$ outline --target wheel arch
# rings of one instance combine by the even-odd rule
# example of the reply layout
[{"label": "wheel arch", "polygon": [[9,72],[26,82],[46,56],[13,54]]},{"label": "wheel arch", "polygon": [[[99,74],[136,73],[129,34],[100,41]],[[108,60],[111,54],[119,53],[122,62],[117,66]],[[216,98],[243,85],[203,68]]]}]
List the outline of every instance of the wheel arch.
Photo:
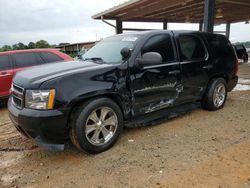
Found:
[{"label": "wheel arch", "polygon": [[219,78],[223,78],[226,82],[227,85],[229,81],[229,76],[227,74],[223,73],[219,73],[219,74],[212,75],[208,80],[206,87],[202,96],[203,99],[206,93],[209,88],[208,88],[213,79]]},{"label": "wheel arch", "polygon": [[110,93],[103,93],[105,94],[101,94],[93,96],[92,96],[81,98],[78,99],[71,102],[69,106],[70,106],[70,110],[67,124],[70,129],[70,122],[74,116],[76,110],[77,112],[78,107],[79,107],[83,104],[89,101],[91,101],[98,98],[107,98],[111,100],[116,103],[119,107],[122,113],[123,117],[123,119],[127,119],[129,116],[129,114],[125,113],[123,113],[127,110],[124,108],[126,108],[121,96],[118,95],[120,94]]},{"label": "wheel arch", "polygon": [[226,82],[227,84],[229,81],[229,75],[228,75],[224,73],[219,73],[217,74],[216,74],[210,77],[210,78],[208,83],[212,81],[213,79],[218,78],[223,78]]}]

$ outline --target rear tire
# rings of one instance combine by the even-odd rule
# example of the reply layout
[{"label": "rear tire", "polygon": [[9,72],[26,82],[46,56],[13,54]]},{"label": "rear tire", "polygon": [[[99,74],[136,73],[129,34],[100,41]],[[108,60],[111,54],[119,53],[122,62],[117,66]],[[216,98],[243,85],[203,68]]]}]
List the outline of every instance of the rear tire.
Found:
[{"label": "rear tire", "polygon": [[245,54],[243,57],[243,62],[246,63],[248,62],[248,58]]},{"label": "rear tire", "polygon": [[203,108],[208,110],[213,111],[223,108],[226,100],[227,98],[227,94],[226,81],[222,78],[214,78],[216,79],[212,79],[208,85],[205,95],[202,101],[202,106]]},{"label": "rear tire", "polygon": [[123,117],[120,108],[116,103],[111,100],[107,98],[98,98],[85,103],[76,108],[73,114],[71,121],[71,128],[70,137],[73,144],[75,146],[79,149],[91,154],[95,154],[100,153],[110,148],[114,145],[122,131],[123,127]]}]

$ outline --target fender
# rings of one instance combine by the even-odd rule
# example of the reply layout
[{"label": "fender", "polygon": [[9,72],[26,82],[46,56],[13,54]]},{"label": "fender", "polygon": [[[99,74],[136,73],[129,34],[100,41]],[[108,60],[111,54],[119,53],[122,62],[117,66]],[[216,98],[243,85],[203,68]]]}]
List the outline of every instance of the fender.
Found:
[{"label": "fender", "polygon": [[76,74],[72,74],[60,77],[55,78],[44,82],[40,87],[40,89],[49,89],[53,88],[56,89],[56,93],[55,108],[66,110],[71,110],[74,106],[87,99],[100,96],[104,96],[109,97],[116,102],[117,102],[123,112],[126,118],[130,112],[131,102],[131,93],[128,86],[129,82],[129,73],[127,63],[122,64],[111,66],[107,66],[101,69],[85,72],[80,72]]}]

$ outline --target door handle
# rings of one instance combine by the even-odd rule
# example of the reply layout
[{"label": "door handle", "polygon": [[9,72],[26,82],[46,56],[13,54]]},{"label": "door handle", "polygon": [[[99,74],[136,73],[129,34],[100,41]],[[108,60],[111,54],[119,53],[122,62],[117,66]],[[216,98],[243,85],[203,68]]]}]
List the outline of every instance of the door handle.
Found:
[{"label": "door handle", "polygon": [[169,75],[173,75],[180,74],[180,70],[173,70],[175,71],[171,71],[170,70]]},{"label": "door handle", "polygon": [[210,69],[214,66],[210,65],[206,65],[206,66],[201,67],[204,69]]},{"label": "door handle", "polygon": [[1,75],[0,73],[0,77],[6,77],[12,75],[8,73],[2,73]]}]

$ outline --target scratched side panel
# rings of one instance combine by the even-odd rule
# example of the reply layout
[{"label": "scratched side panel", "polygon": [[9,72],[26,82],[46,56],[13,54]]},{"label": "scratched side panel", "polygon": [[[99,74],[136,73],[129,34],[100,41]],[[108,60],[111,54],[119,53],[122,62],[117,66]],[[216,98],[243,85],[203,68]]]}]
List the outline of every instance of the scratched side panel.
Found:
[{"label": "scratched side panel", "polygon": [[154,67],[145,69],[137,70],[134,75],[132,79],[132,89],[133,101],[133,114],[138,115],[148,113],[170,106],[173,106],[178,100],[179,96],[179,92],[182,91],[180,75],[170,75],[169,72],[179,69],[179,64],[177,63],[174,65],[168,66],[167,64],[159,67]]}]

